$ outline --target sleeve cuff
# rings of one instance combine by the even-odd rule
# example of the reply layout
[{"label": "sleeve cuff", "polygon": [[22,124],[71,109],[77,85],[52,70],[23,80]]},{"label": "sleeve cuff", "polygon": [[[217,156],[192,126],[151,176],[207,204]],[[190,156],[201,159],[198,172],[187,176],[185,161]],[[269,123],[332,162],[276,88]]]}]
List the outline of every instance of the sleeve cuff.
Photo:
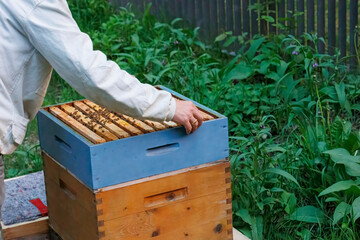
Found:
[{"label": "sleeve cuff", "polygon": [[170,100],[168,112],[166,116],[165,121],[171,121],[173,118],[175,114],[176,108],[176,102],[174,98],[172,96]]}]

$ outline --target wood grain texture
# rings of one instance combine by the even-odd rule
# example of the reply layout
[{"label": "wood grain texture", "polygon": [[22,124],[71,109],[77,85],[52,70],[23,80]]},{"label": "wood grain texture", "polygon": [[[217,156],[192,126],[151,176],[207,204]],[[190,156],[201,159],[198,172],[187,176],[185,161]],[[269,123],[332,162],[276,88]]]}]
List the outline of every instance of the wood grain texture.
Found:
[{"label": "wood grain texture", "polygon": [[121,119],[121,118],[110,112],[105,112],[106,109],[88,100],[85,100],[84,103],[91,107],[96,111],[100,112],[102,114],[106,114],[108,118],[112,121],[118,126],[129,133],[129,134],[133,136],[142,134],[144,133],[137,128],[133,126],[129,123]]},{"label": "wood grain texture", "polygon": [[63,110],[63,111],[70,115],[88,128],[92,130],[97,134],[102,137],[107,141],[113,141],[118,139],[118,137],[117,137],[105,128],[99,124],[95,122],[90,118],[79,111],[75,108],[66,104],[64,104],[59,107]]},{"label": "wood grain texture", "polygon": [[50,113],[61,120],[79,133],[79,134],[83,136],[93,143],[97,144],[106,142],[106,140],[95,133],[67,114],[57,107],[50,107],[49,110]]},{"label": "wood grain texture", "polygon": [[90,190],[65,169],[45,153],[43,152],[45,177],[48,200],[50,224],[63,240],[84,239],[94,240],[117,239],[140,240],[153,238],[160,239],[187,239],[228,240],[232,239],[231,197],[231,183],[227,181],[230,177],[230,162],[223,160],[133,181],[100,189],[95,192]]},{"label": "wood grain texture", "polygon": [[74,107],[87,115],[92,119],[103,125],[104,127],[119,138],[123,138],[130,137],[130,134],[124,130],[113,123],[112,122],[96,112],[96,111],[87,105],[80,101],[78,101],[73,103]]},{"label": "wood grain texture", "polygon": [[124,114],[118,114],[121,118],[130,123],[134,126],[140,129],[142,132],[147,133],[154,132],[155,130],[155,129],[145,123],[144,122],[137,119],[131,117]]},{"label": "wood grain texture", "polygon": [[153,128],[157,131],[163,130],[169,128],[165,125],[155,121],[145,120],[144,121],[145,123]]},{"label": "wood grain texture", "polygon": [[2,235],[4,239],[8,240],[19,239],[17,238],[28,239],[32,238],[34,239],[40,236],[40,237],[49,232],[48,217],[43,217],[32,221],[30,221],[17,224],[9,225],[5,225],[1,222],[2,231]]},{"label": "wood grain texture", "polygon": [[50,224],[55,231],[60,235],[63,240],[82,239],[87,239],[92,240],[98,239],[95,198],[94,193],[87,188],[66,170],[62,167],[48,155],[43,152],[44,168],[44,173],[46,186],[46,190]]},{"label": "wood grain texture", "polygon": [[[125,187],[121,187],[106,191],[101,191],[95,195],[97,199],[101,198],[103,214],[100,219],[106,221],[119,217],[119,213],[123,216],[129,215],[148,210],[156,206],[148,207],[144,206],[144,202],[146,197],[152,196],[184,188],[187,188],[187,196],[178,200],[179,202],[186,201],[214,193],[220,192],[230,187],[230,183],[225,180],[230,177],[229,173],[225,173],[225,169],[227,168],[229,163],[226,161],[216,164],[201,168],[163,177],[149,181],[148,179],[144,179],[145,181],[138,180],[136,184]],[[155,207],[160,207],[173,201],[171,199],[169,201],[158,205]]]}]

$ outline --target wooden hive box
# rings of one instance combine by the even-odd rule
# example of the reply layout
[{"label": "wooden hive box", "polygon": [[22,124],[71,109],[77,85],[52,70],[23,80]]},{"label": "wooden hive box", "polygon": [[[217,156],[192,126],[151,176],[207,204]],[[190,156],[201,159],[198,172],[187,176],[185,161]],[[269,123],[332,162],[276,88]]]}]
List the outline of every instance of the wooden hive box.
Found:
[{"label": "wooden hive box", "polygon": [[[228,139],[228,123],[226,117],[204,106],[194,102],[202,112],[206,121],[195,133],[187,135],[184,128],[179,126],[172,122],[159,123],[148,121],[140,121],[118,113],[112,113],[89,101],[85,100],[50,107],[40,110],[38,114],[39,135],[41,148],[93,190],[154,175],[198,165],[226,158],[229,154]],[[172,93],[174,97],[186,100],[190,99],[163,87],[159,87]]]},{"label": "wooden hive box", "polygon": [[60,236],[64,240],[131,240],[161,239],[166,240],[188,239],[197,240],[233,240],[232,227],[231,182],[230,163],[226,160],[217,161],[132,181],[94,190],[89,189],[76,177],[47,154],[43,152],[44,168],[50,225]]}]

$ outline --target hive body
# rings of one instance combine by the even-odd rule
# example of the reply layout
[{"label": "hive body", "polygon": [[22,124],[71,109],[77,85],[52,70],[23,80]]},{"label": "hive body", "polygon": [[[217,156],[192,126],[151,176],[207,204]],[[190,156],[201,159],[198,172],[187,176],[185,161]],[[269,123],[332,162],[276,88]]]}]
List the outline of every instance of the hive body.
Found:
[{"label": "hive body", "polygon": [[95,190],[91,190],[47,154],[43,152],[44,167],[50,224],[63,240],[76,240],[115,239],[129,240],[161,239],[228,240],[232,239],[232,225],[230,177],[230,165],[228,161],[224,160],[204,164],[112,186]]}]

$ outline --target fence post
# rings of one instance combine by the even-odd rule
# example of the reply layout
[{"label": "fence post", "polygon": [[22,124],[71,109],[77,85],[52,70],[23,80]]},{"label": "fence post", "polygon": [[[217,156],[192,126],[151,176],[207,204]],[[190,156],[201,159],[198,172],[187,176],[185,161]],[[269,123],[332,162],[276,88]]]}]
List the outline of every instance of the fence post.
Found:
[{"label": "fence post", "polygon": [[[243,32],[244,32],[248,33],[247,38],[251,37],[250,36],[250,22],[249,5],[249,0],[242,0],[242,4],[243,20]],[[241,24],[238,25],[241,26]],[[240,29],[242,28],[240,27],[239,27]]]},{"label": "fence post", "polygon": [[[258,35],[258,13],[257,9],[252,9],[251,12],[251,36],[254,37],[257,33]],[[253,5],[257,3],[257,0],[251,0],[251,5],[253,6],[255,6]]]},{"label": "fence post", "polygon": [[336,30],[335,26],[336,22],[335,23],[336,11],[336,4],[335,0],[329,0],[328,3],[328,44],[328,53],[329,55],[333,55],[336,44]]},{"label": "fence post", "polygon": [[268,5],[269,12],[269,16],[271,16],[274,20],[274,22],[273,23],[269,22],[269,33],[274,34],[276,34],[276,27],[274,25],[276,22],[276,5],[275,0],[270,0],[269,7]]},{"label": "fence post", "polygon": [[[218,22],[217,5],[217,0],[208,0],[210,3],[210,11],[209,16],[211,16],[208,21],[210,21],[210,40],[212,43],[214,39],[218,34]],[[212,21],[210,19],[216,19]]]},{"label": "fence post", "polygon": [[222,34],[220,33],[225,32],[226,27],[226,23],[225,0],[217,0],[218,20],[217,18],[218,24],[218,34]]},{"label": "fence post", "polygon": [[[285,16],[286,18],[285,11],[285,0],[280,0],[278,3],[278,23],[280,23],[284,28],[285,26]],[[281,34],[279,33],[284,33],[286,32],[282,29],[278,29],[278,33]]]},{"label": "fence post", "polygon": [[347,56],[346,55],[346,1],[339,1],[339,41],[339,46],[341,53],[341,57]]},{"label": "fence post", "polygon": [[[297,3],[297,11],[299,15],[298,14],[297,21],[297,36],[299,37],[305,32],[304,21],[305,16],[303,15],[305,14],[304,9],[304,0],[298,0]],[[299,13],[303,12],[302,13],[302,14]]]},{"label": "fence post", "polygon": [[357,66],[358,64],[356,54],[356,50],[358,43],[357,37],[357,33],[355,33],[356,28],[358,24],[358,0],[350,0],[350,56],[354,56],[350,59],[350,65],[352,70],[354,70]]},{"label": "fence post", "polygon": [[235,6],[234,4],[234,0],[226,0],[226,31],[233,31],[231,32],[235,33],[234,22],[234,15],[237,14],[233,10]]},{"label": "fence post", "polygon": [[293,18],[294,12],[295,11],[294,0],[287,0],[287,17],[288,27],[290,27],[290,33],[293,35],[295,35],[295,22]]},{"label": "fence post", "polygon": [[[317,11],[317,30],[318,38],[322,37],[323,39],[325,36],[325,0],[318,0]],[[321,41],[318,41],[318,50],[320,53],[324,53],[325,48],[325,44]]]}]

